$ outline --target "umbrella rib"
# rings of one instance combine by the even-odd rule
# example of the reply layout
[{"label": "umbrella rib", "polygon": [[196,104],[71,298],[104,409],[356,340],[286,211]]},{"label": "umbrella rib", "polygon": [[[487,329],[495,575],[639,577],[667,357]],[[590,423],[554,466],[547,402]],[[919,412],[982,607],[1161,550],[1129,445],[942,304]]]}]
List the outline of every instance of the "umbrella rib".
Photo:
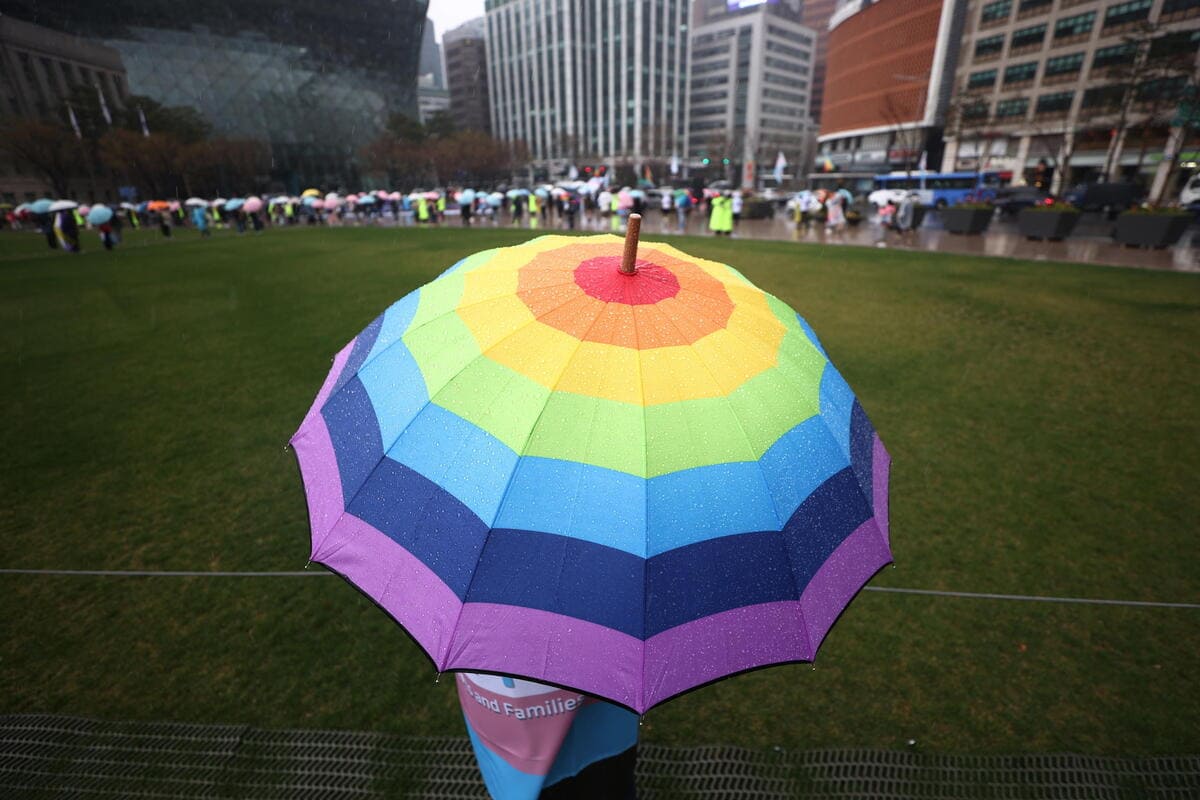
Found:
[{"label": "umbrella rib", "polygon": [[[533,318],[517,326],[511,331],[499,339],[490,346],[487,351],[481,350],[479,355],[473,357],[463,364],[459,370],[444,384],[434,392],[430,393],[426,384],[426,390],[429,396],[425,403],[423,403],[421,407],[405,424],[389,444],[382,449],[383,457],[374,466],[360,485],[355,490],[349,501],[343,502],[343,511],[335,522],[330,526],[329,531],[322,540],[322,544],[328,536],[337,526],[348,512],[346,511],[358,496],[382,463],[387,459],[387,455],[395,446],[408,430],[412,424],[429,406],[434,403],[435,398],[459,375],[471,364],[481,358],[487,358],[487,352],[494,348],[498,344],[510,338],[531,323],[539,321],[541,317],[549,314],[561,307],[564,303],[557,307],[548,310],[543,314]],[[393,347],[398,343],[402,342],[408,331],[401,335],[401,336],[381,350],[379,354],[369,360],[364,362],[357,370],[355,374],[357,376],[370,363]],[[348,380],[337,392],[331,393],[330,397],[326,398],[325,405],[327,405],[330,399],[335,395],[345,390],[345,386],[350,382]],[[457,308],[439,315],[433,319],[440,319],[448,315],[457,313]],[[509,369],[510,374],[509,381],[515,380],[518,374],[514,371]],[[331,555],[339,550],[351,540],[347,539],[343,544],[327,555]],[[422,379],[424,382],[424,377],[422,374]]]},{"label": "umbrella rib", "polygon": [[[641,408],[643,428],[643,467],[642,471],[644,484],[643,499],[643,523],[647,530],[649,521],[648,505],[649,491],[648,464],[647,417],[646,410],[641,341],[637,320],[638,314],[632,315],[637,357],[639,390],[641,399]],[[643,578],[642,582],[643,606],[642,634],[644,638],[649,614],[648,558],[648,536],[645,536],[642,558]],[[644,710],[646,697],[646,655],[647,647],[645,637],[641,643],[641,660],[638,704]]]},{"label": "umbrella rib", "polygon": [[[498,519],[508,498],[517,471],[528,447],[529,442],[547,408],[559,382],[586,339],[586,334],[578,339],[570,357],[564,359],[563,367],[546,396],[546,400],[528,431],[525,440],[517,454],[517,460],[509,475],[492,520],[488,525],[488,529],[480,550],[481,558],[491,537]],[[457,632],[466,603],[466,599],[470,594],[475,578],[478,573],[479,559],[474,566],[464,597],[454,624],[451,629],[450,639],[446,649],[447,659],[454,647]],[[599,310],[589,325],[589,333],[603,312]],[[559,307],[555,308],[535,318],[530,322],[535,322]],[[515,370],[510,380],[515,379]],[[540,680],[545,680],[545,676],[539,676]],[[545,670],[545,661],[543,661],[543,673]],[[515,330],[507,336],[515,335]],[[445,664],[439,664],[439,668],[443,668]],[[526,327],[522,324],[517,330]]]},{"label": "umbrella rib", "polygon": [[[754,461],[756,471],[762,482],[767,495],[771,501],[771,505],[778,529],[777,533],[781,536],[785,525],[781,518],[774,494],[761,465],[761,457]],[[728,394],[722,394],[721,398],[728,408],[750,452],[754,453],[755,449],[738,414],[736,409],[729,399]],[[796,600],[800,600],[800,591],[791,554],[785,546],[784,553],[788,563],[789,573],[793,581],[793,594]],[[698,360],[703,366],[715,386],[720,387],[720,383],[707,363],[699,353],[693,350]],[[800,625],[811,650],[811,641],[808,636],[808,627],[804,618],[803,610],[797,606]],[[682,335],[682,332],[669,316],[664,315],[669,323]]]}]

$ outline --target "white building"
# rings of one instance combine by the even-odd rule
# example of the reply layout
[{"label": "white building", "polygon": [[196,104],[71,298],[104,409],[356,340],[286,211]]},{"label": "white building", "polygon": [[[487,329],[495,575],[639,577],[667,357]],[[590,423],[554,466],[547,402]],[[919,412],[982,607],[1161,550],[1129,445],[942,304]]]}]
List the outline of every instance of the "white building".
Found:
[{"label": "white building", "polygon": [[727,164],[738,169],[744,185],[753,185],[756,171],[770,171],[780,151],[792,163],[800,163],[812,133],[810,107],[816,32],[800,23],[800,3],[714,2],[710,0],[696,4],[691,39],[687,156],[691,167]]},{"label": "white building", "polygon": [[536,160],[560,164],[590,160],[632,164],[647,159],[665,159],[682,152],[684,145],[687,75],[688,1],[678,0],[486,0],[486,13],[492,130],[502,140],[524,140]]}]

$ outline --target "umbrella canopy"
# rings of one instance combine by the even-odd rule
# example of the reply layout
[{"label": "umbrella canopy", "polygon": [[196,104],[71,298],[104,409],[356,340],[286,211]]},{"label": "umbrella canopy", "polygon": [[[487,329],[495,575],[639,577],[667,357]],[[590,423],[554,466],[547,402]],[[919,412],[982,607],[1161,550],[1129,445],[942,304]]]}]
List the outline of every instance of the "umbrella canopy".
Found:
[{"label": "umbrella canopy", "polygon": [[494,192],[486,196],[489,207],[498,208],[504,203],[505,195],[499,192]]},{"label": "umbrella canopy", "polygon": [[87,205],[80,205],[78,208],[79,213],[83,215],[85,219],[89,212],[91,207]]},{"label": "umbrella canopy", "polygon": [[247,213],[255,213],[260,211],[263,207],[263,203],[262,199],[256,196],[250,196],[244,201],[243,208]]},{"label": "umbrella canopy", "polygon": [[56,200],[51,203],[50,204],[47,209],[50,212],[55,212],[74,209],[78,207],[78,203],[74,201],[62,199],[64,200]]},{"label": "umbrella canopy", "polygon": [[330,192],[325,195],[325,202],[327,207],[333,208],[341,205],[344,201],[336,192]]},{"label": "umbrella canopy", "polygon": [[14,213],[19,215],[27,213],[31,213],[31,203],[21,203],[14,209]]},{"label": "umbrella canopy", "polygon": [[372,205],[376,203],[376,198],[372,195],[368,194],[364,194],[359,197],[357,203],[359,205]]},{"label": "umbrella canopy", "polygon": [[86,217],[89,224],[96,225],[102,225],[110,221],[114,215],[112,209],[102,204],[97,204],[88,211]]},{"label": "umbrella canopy", "polygon": [[188,207],[206,207],[210,204],[207,200],[196,197],[191,197],[185,200],[185,205]]},{"label": "umbrella canopy", "polygon": [[281,196],[283,195],[272,198],[270,202],[273,204],[286,204],[290,202],[290,198],[287,196]]},{"label": "umbrella canopy", "polygon": [[211,205],[215,207],[222,207],[229,201],[225,198],[218,197],[211,201]]},{"label": "umbrella canopy", "polygon": [[469,257],[387,310],[339,353],[315,402],[293,439],[307,494],[312,532],[311,557],[354,583],[407,628],[441,670],[493,671],[571,687],[641,711],[682,692],[732,673],[768,664],[812,659],[831,625],[866,581],[891,559],[887,518],[889,457],[863,410],[808,326],[795,312],[726,265],[694,258],[666,245],[642,243],[632,276],[620,272],[623,241],[615,236],[547,237]]},{"label": "umbrella canopy", "polygon": [[135,204],[128,202],[120,202],[120,208],[131,211],[136,210],[137,206]]},{"label": "umbrella canopy", "polygon": [[242,208],[245,202],[243,198],[234,198],[227,201],[224,205],[224,209],[227,211],[234,211]]},{"label": "umbrella canopy", "polygon": [[35,214],[44,214],[49,212],[51,206],[54,201],[44,198],[33,201],[29,206],[29,210]]},{"label": "umbrella canopy", "polygon": [[315,209],[324,209],[326,206],[324,200],[319,198],[312,198],[308,204]]},{"label": "umbrella canopy", "polygon": [[320,197],[322,193],[318,189],[314,188],[310,188],[303,191],[301,197],[309,197],[316,198]]}]

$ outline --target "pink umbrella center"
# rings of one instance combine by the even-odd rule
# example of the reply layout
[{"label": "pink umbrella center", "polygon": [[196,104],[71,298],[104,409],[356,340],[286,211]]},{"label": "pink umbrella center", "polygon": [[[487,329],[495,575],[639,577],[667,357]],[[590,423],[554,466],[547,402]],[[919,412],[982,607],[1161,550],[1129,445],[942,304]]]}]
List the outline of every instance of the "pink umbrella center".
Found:
[{"label": "pink umbrella center", "polygon": [[643,305],[654,304],[677,295],[680,289],[679,281],[671,271],[659,265],[640,259],[636,262],[636,271],[632,276],[620,272],[621,259],[619,255],[595,257],[582,261],[574,272],[575,282],[587,295],[604,302],[612,302],[630,305]]}]

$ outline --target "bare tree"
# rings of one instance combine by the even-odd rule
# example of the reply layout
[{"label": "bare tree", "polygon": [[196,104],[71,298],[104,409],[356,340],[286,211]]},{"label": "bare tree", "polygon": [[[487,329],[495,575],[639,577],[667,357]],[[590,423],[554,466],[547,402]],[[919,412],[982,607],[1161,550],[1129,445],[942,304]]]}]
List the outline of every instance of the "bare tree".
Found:
[{"label": "bare tree", "polygon": [[1111,179],[1119,172],[1119,157],[1130,130],[1136,128],[1140,135],[1140,148],[1137,166],[1139,172],[1146,155],[1150,137],[1154,128],[1164,123],[1178,103],[1183,89],[1195,68],[1195,51],[1186,31],[1181,38],[1174,32],[1167,32],[1157,23],[1141,22],[1122,38],[1126,48],[1126,58],[1108,69],[1107,73],[1112,81],[1111,103],[1105,108],[1115,119],[1113,136],[1106,154],[1103,175]]},{"label": "bare tree", "polygon": [[922,128],[907,119],[912,116],[903,112],[894,94],[888,92],[883,99],[881,113],[891,132],[892,146],[903,154],[905,166],[906,176],[911,177],[911,172],[922,149]]},{"label": "bare tree", "polygon": [[15,120],[0,130],[0,148],[12,155],[18,165],[25,165],[41,178],[57,197],[66,197],[69,192],[69,179],[83,173],[85,165],[84,151],[79,140],[71,132],[57,125],[34,120]]}]

